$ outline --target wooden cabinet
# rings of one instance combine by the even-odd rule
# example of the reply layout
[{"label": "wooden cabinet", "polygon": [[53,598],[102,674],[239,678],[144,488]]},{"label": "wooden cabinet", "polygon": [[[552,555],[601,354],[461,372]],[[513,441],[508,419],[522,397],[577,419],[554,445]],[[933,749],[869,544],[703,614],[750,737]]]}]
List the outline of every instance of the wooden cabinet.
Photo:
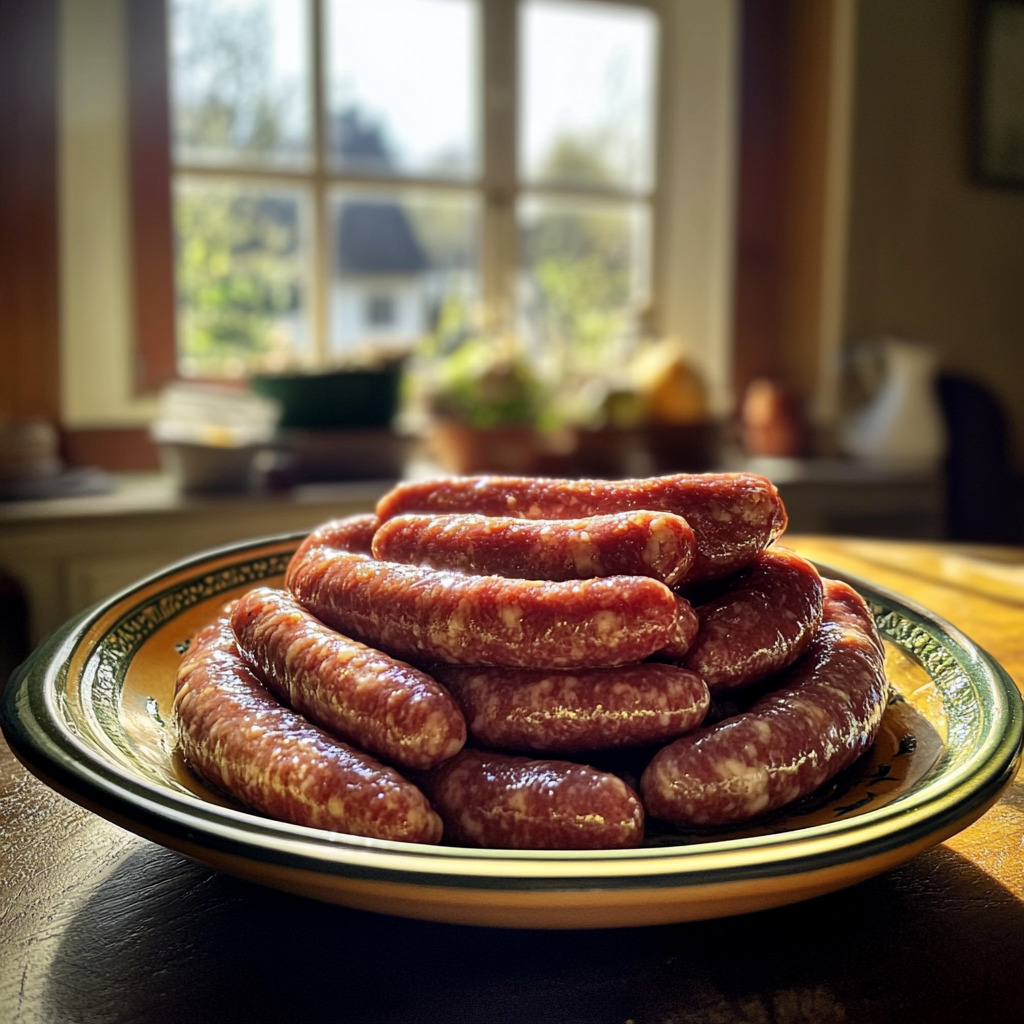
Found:
[{"label": "wooden cabinet", "polygon": [[196,499],[179,496],[165,479],[158,477],[122,480],[118,492],[105,496],[0,505],[0,571],[20,585],[28,602],[30,640],[33,645],[68,618],[169,563],[207,549],[255,537],[307,530],[329,518],[372,510],[375,501],[390,485],[387,481],[342,484],[304,489],[286,496],[246,496]]}]

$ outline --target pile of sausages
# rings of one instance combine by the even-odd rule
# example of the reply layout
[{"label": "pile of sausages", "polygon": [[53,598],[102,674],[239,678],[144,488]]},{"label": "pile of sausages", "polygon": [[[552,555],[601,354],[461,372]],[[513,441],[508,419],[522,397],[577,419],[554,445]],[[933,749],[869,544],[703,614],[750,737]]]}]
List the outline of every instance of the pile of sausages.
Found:
[{"label": "pile of sausages", "polygon": [[[873,742],[888,696],[882,645],[864,601],[844,583],[822,579],[809,562],[771,545],[785,527],[785,510],[773,484],[749,474],[680,474],[643,480],[583,481],[504,477],[446,478],[402,484],[380,499],[375,513],[329,522],[309,535],[289,563],[285,589],[256,588],[228,607],[218,621],[194,637],[179,669],[174,707],[182,753],[200,777],[261,812],[286,821],[378,839],[519,849],[629,848],[642,843],[645,814],[682,829],[743,823],[807,795],[855,761]],[[636,791],[621,778],[588,763],[617,748],[640,751],[646,764]]]}]

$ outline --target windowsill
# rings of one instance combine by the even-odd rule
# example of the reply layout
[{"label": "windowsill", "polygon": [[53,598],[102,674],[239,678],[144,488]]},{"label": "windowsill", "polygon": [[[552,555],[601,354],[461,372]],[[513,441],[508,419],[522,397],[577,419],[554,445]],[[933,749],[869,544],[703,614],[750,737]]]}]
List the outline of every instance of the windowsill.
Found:
[{"label": "windowsill", "polygon": [[0,502],[0,524],[7,523],[80,518],[97,518],[230,508],[241,510],[263,506],[320,506],[334,502],[345,505],[363,504],[370,508],[391,485],[388,480],[348,481],[305,485],[286,492],[255,491],[238,493],[206,494],[184,494],[179,491],[173,478],[166,473],[112,473],[116,489],[105,494],[23,501]]},{"label": "windowsill", "polygon": [[[0,524],[185,512],[243,512],[283,506],[321,508],[337,505],[372,507],[393,482],[386,480],[357,480],[307,484],[283,492],[255,491],[237,493],[181,494],[172,477],[167,473],[112,473],[116,488],[107,494],[0,503]],[[909,495],[919,495],[919,501],[910,503],[933,511],[936,523],[941,517],[942,472],[881,467],[840,459],[814,458],[761,458],[735,457],[724,461],[721,470],[751,472],[764,475],[794,497],[807,495],[826,503],[832,494],[864,495],[867,504],[884,502],[887,495],[899,496],[898,504]],[[414,478],[445,474],[444,470],[431,462],[412,461],[404,476]],[[821,532],[820,523],[800,523],[802,515],[790,516],[799,532]]]},{"label": "windowsill", "polygon": [[[114,475],[115,489],[108,494],[0,503],[0,571],[22,586],[31,619],[31,643],[35,643],[65,620],[169,564],[250,538],[302,534],[329,519],[371,510],[392,482],[388,480],[351,481],[303,486],[284,493],[251,493],[195,496],[181,494],[169,474],[127,473]],[[944,485],[942,477],[900,476],[827,460],[802,460],[786,467],[775,465],[770,471],[788,508],[790,533],[898,537],[922,540],[944,536]],[[407,475],[434,472],[436,467],[423,463],[409,465]],[[768,466],[749,462],[739,468],[764,471]]]}]

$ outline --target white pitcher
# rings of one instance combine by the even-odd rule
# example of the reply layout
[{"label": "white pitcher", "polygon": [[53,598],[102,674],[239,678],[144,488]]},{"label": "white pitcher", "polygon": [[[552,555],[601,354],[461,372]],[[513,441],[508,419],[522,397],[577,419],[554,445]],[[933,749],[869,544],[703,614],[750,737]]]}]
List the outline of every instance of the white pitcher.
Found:
[{"label": "white pitcher", "polygon": [[945,422],[936,392],[935,381],[938,359],[934,348],[926,344],[894,338],[884,338],[876,342],[883,369],[881,385],[872,400],[847,418],[840,431],[840,442],[846,454],[888,468],[926,471],[936,468],[945,454],[947,441]]}]

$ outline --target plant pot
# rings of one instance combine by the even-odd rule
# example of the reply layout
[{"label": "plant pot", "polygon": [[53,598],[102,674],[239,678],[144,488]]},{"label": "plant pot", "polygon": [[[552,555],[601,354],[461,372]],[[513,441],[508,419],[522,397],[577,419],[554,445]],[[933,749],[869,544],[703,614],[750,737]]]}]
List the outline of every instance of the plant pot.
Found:
[{"label": "plant pot", "polygon": [[702,472],[712,470],[718,465],[721,439],[721,428],[717,422],[708,421],[688,424],[650,424],[645,428],[648,449],[655,473],[692,472]]},{"label": "plant pot", "polygon": [[180,491],[187,494],[228,493],[239,493],[249,490],[253,481],[253,462],[255,454],[264,446],[249,445],[234,447],[221,447],[179,442],[165,442],[158,445],[162,467],[175,481]]},{"label": "plant pot", "polygon": [[538,442],[536,432],[530,428],[509,427],[482,430],[469,427],[457,421],[439,420],[432,425],[429,441],[432,457],[448,472],[460,475],[485,472],[516,474],[527,474],[533,472],[538,458]]},{"label": "plant pot", "polygon": [[571,469],[568,475],[601,478],[617,478],[649,475],[649,457],[647,453],[644,428],[635,427],[605,427],[596,429],[578,429],[574,432],[575,446],[570,456]]}]

